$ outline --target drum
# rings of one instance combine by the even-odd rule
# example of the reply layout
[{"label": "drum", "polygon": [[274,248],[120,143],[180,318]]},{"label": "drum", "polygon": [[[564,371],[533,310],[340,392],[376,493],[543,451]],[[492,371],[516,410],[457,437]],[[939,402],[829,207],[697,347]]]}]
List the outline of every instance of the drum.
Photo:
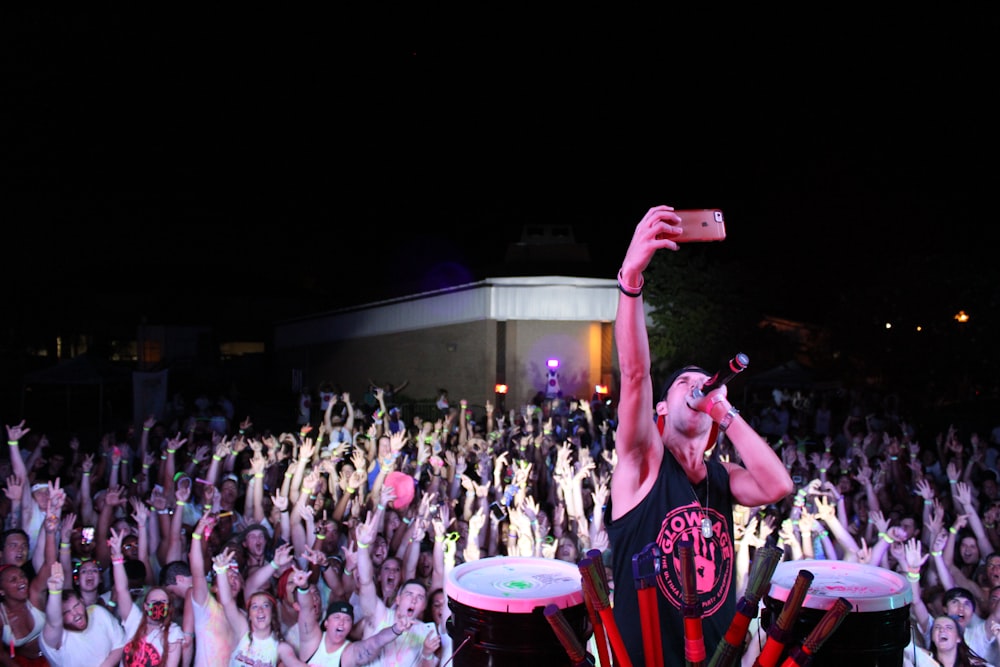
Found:
[{"label": "drum", "polygon": [[779,563],[772,577],[770,589],[764,600],[765,609],[761,613],[761,626],[764,631],[777,619],[801,569],[814,574],[798,617],[791,630],[791,638],[785,643],[786,653],[799,645],[839,597],[847,598],[853,607],[837,629],[824,643],[811,662],[812,667],[849,665],[853,667],[888,666],[898,667],[903,661],[903,653],[910,640],[910,605],[912,601],[912,591],[905,577],[882,567],[834,560],[796,560]]},{"label": "drum", "polygon": [[575,564],[553,559],[497,556],[465,563],[453,568],[445,579],[445,590],[452,615],[448,622],[453,644],[455,667],[524,667],[537,661],[547,667],[572,665],[569,655],[557,637],[543,611],[550,604],[556,605],[581,644],[585,646],[592,632],[585,604],[580,570]]}]

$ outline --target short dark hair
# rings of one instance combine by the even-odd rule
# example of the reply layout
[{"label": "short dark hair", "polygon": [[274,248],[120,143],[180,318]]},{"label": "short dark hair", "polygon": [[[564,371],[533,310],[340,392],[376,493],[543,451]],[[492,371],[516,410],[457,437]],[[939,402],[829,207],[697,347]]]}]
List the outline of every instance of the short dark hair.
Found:
[{"label": "short dark hair", "polygon": [[0,538],[0,549],[6,547],[6,543],[10,536],[18,534],[24,537],[26,541],[30,544],[30,539],[26,531],[20,528],[12,528],[3,532]]},{"label": "short dark hair", "polygon": [[426,596],[429,593],[428,588],[426,584],[421,580],[417,578],[410,578],[403,582],[400,586],[398,590],[401,591],[408,585],[413,584],[419,585],[424,591]]},{"label": "short dark hair", "polygon": [[946,606],[951,601],[955,599],[964,599],[969,601],[972,606],[973,612],[975,612],[976,604],[976,598],[968,589],[960,587],[954,587],[947,590],[944,595],[942,602],[942,605]]},{"label": "short dark hair", "polygon": [[161,569],[159,577],[159,584],[162,586],[169,586],[177,583],[177,576],[183,576],[190,577],[192,573],[188,562],[181,560],[176,560],[168,563]]}]

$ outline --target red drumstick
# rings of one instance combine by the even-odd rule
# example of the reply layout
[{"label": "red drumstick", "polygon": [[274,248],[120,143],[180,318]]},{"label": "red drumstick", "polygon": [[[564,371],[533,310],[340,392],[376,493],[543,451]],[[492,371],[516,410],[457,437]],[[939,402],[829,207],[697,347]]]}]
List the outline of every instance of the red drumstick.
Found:
[{"label": "red drumstick", "polygon": [[738,603],[733,619],[723,639],[719,644],[709,662],[709,667],[730,667],[735,664],[744,647],[746,635],[750,621],[758,614],[758,605],[783,554],[783,550],[773,546],[757,548],[752,562],[744,595]]},{"label": "red drumstick", "polygon": [[690,539],[679,543],[677,548],[680,562],[680,569],[682,588],[682,601],[681,610],[684,621],[685,649],[685,663],[691,667],[701,667],[704,663],[706,655],[702,624],[702,605],[698,596],[693,544]]},{"label": "red drumstick", "polygon": [[614,664],[618,667],[631,667],[631,661],[625,647],[614,618],[608,591],[602,586],[600,576],[596,571],[596,566],[591,558],[584,558],[578,564],[582,577],[584,593],[591,596],[594,608],[599,614],[612,649],[615,659]]},{"label": "red drumstick", "polygon": [[808,667],[816,653],[827,639],[834,633],[851,610],[852,604],[847,598],[838,598],[830,609],[824,615],[816,626],[803,641],[801,646],[792,651],[788,658],[783,662],[782,667]]},{"label": "red drumstick", "polygon": [[791,630],[798,617],[805,597],[814,578],[813,574],[806,570],[800,570],[777,619],[769,628],[766,642],[755,662],[753,667],[775,667],[791,635]]}]

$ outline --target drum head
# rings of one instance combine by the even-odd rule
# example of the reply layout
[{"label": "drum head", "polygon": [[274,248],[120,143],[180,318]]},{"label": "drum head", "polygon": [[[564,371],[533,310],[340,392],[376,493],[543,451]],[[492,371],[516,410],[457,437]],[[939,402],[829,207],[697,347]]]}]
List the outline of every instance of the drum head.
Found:
[{"label": "drum head", "polygon": [[819,560],[805,559],[779,563],[772,577],[769,596],[775,600],[786,601],[800,570],[810,571],[814,576],[802,605],[807,609],[829,610],[840,596],[852,601],[852,611],[865,613],[900,609],[912,603],[912,589],[903,576],[882,567],[834,560]]},{"label": "drum head", "polygon": [[464,563],[451,570],[445,580],[445,593],[450,599],[476,609],[490,611],[514,613],[530,613],[536,608],[554,604],[562,610],[584,603],[581,574],[577,565],[563,561],[546,558],[529,558],[497,556]]}]

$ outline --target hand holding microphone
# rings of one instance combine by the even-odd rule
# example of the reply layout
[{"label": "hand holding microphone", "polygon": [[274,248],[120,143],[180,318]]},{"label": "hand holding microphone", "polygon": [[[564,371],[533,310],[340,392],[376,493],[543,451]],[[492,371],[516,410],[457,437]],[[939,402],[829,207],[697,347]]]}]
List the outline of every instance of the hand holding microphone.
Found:
[{"label": "hand holding microphone", "polygon": [[[728,362],[728,368],[718,371],[700,387],[694,387],[688,400],[689,407],[709,414],[715,422],[719,422],[721,430],[724,430],[738,413],[727,400],[727,383],[748,367],[749,357],[743,353],[738,353]],[[724,409],[716,409],[721,404]],[[714,412],[721,413],[717,416]]]}]

